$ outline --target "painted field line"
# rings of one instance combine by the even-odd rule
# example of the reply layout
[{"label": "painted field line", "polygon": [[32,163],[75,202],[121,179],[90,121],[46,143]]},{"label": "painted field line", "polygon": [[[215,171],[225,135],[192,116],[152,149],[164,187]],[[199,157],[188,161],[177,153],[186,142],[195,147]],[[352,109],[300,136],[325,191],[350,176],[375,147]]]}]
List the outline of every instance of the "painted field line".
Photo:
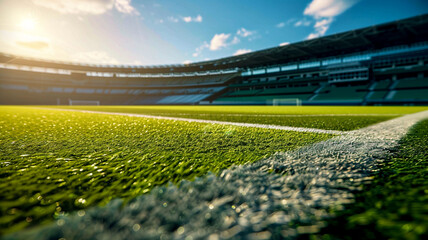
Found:
[{"label": "painted field line", "polygon": [[359,190],[362,184],[370,183],[372,175],[379,171],[376,161],[384,161],[411,127],[419,121],[428,117],[428,110],[386,121],[292,151],[277,154],[252,164],[237,166],[224,170],[218,175],[211,174],[193,181],[182,181],[178,186],[174,185],[154,188],[150,193],[140,196],[124,205],[120,199],[114,200],[105,206],[88,209],[82,214],[62,217],[57,222],[34,233],[28,233],[41,239],[65,238],[70,239],[94,239],[100,236],[112,236],[116,239],[289,239],[295,239],[300,234],[316,233],[323,225],[325,219],[333,216],[330,211],[331,207],[354,202],[354,191]]},{"label": "painted field line", "polygon": [[280,114],[282,115],[276,114],[215,114],[217,113],[209,114],[202,114],[194,113],[196,114],[188,113],[174,113],[172,114],[164,114],[167,115],[180,115],[184,116],[193,115],[205,116],[209,116],[214,114],[218,116],[250,116],[255,117],[253,116],[270,117],[311,117],[330,116],[401,116],[405,114]]},{"label": "painted field line", "polygon": [[40,108],[46,110],[70,111],[75,112],[90,113],[110,115],[126,116],[131,117],[136,117],[167,120],[180,121],[202,123],[215,124],[228,125],[242,127],[246,127],[259,128],[281,130],[287,131],[306,132],[315,133],[334,134],[339,135],[347,133],[344,131],[333,130],[329,130],[310,128],[283,126],[275,125],[261,124],[245,123],[233,122],[210,120],[197,119],[174,117],[158,116],[141,114],[123,113],[109,112],[95,111],[72,109],[46,108]]}]

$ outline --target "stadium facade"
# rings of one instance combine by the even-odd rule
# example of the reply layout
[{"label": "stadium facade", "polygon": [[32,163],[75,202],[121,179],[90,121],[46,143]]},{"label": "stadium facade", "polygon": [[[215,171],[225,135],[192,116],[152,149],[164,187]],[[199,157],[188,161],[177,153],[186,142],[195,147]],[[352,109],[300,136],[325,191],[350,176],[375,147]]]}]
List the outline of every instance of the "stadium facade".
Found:
[{"label": "stadium facade", "polygon": [[260,105],[283,104],[328,105],[428,105],[428,14],[411,18],[296,43],[241,55],[210,61],[188,64],[154,66],[102,65],[70,63],[29,58],[0,53],[0,104],[29,104],[52,105],[85,104],[119,105],[162,104],[256,104]]}]

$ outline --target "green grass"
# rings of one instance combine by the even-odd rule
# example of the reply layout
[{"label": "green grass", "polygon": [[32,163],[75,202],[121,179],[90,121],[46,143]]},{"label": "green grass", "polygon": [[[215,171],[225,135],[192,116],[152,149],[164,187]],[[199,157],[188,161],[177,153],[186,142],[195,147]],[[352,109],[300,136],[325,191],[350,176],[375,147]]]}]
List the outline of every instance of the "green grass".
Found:
[{"label": "green grass", "polygon": [[330,226],[324,230],[321,239],[428,239],[428,142],[428,119],[421,122],[412,129],[406,137],[401,140],[401,145],[396,150],[393,157],[381,165],[381,172],[375,178],[372,184],[365,187],[361,193],[357,194],[355,204],[347,206],[347,210],[338,213],[338,217],[329,222]]},{"label": "green grass", "polygon": [[[428,109],[427,107],[339,107],[324,106],[318,107],[305,106],[301,107],[255,106],[73,106],[71,107],[61,106],[58,108],[68,108],[86,110],[111,112],[132,113],[153,115],[160,116],[176,117],[202,119],[224,121],[265,124],[323,129],[349,131],[387,120],[402,115],[416,112]],[[333,114],[336,116],[328,116],[328,114]],[[304,116],[306,115],[315,115],[313,116]]]},{"label": "green grass", "polygon": [[[221,113],[234,114],[251,114],[260,115],[264,114],[293,115],[303,115],[326,114],[408,114],[426,110],[428,110],[428,107],[412,107],[404,106],[406,107],[396,106],[392,107],[384,106],[379,107],[373,106],[346,106],[342,107],[338,106],[298,106],[300,107],[292,106],[69,106],[73,108],[84,108],[86,109],[90,108],[97,109],[95,108],[115,109],[117,110],[126,109],[130,111],[153,112],[163,113],[161,112],[191,113],[189,112],[198,113],[210,113],[217,114]],[[49,106],[52,107],[57,107],[61,108],[65,106]]]},{"label": "green grass", "polygon": [[256,161],[275,152],[295,149],[303,145],[328,139],[333,135],[325,134],[302,133],[267,129],[253,128],[164,120],[64,111],[38,109],[27,107],[0,107],[0,211],[0,234],[9,233],[28,227],[50,222],[56,216],[92,206],[104,204],[117,197],[128,200],[150,191],[153,187],[171,182],[176,183],[183,179],[191,179],[204,175],[210,171],[216,173],[235,164],[244,164]]}]

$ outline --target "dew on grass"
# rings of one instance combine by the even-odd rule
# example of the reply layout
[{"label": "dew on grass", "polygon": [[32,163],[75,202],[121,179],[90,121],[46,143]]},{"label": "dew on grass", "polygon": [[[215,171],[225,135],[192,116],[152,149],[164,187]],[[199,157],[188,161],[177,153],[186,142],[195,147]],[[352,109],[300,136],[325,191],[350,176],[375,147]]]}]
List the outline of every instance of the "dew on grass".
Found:
[{"label": "dew on grass", "polygon": [[65,224],[65,220],[64,219],[61,219],[57,220],[57,225],[59,226],[63,226]]},{"label": "dew on grass", "polygon": [[84,210],[79,210],[78,212],[77,210],[77,215],[80,217],[86,216],[84,215],[86,214]]}]

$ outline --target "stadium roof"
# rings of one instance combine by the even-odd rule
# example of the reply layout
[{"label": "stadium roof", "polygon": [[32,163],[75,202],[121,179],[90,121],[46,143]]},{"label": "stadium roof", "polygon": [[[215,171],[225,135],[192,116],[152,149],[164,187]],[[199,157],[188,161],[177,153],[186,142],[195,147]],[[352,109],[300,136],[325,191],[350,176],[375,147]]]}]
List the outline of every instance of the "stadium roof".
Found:
[{"label": "stadium roof", "polygon": [[341,33],[295,43],[284,46],[276,47],[241,55],[203,62],[187,64],[152,66],[107,65],[71,63],[28,58],[4,54],[0,54],[0,62],[14,64],[32,66],[73,70],[80,71],[136,73],[159,73],[182,72],[196,72],[214,70],[238,68],[250,68],[274,65],[285,64],[291,62],[321,58],[353,53],[361,51],[368,51],[400,45],[406,45],[419,42],[428,41],[428,14],[424,14],[419,16]]}]

